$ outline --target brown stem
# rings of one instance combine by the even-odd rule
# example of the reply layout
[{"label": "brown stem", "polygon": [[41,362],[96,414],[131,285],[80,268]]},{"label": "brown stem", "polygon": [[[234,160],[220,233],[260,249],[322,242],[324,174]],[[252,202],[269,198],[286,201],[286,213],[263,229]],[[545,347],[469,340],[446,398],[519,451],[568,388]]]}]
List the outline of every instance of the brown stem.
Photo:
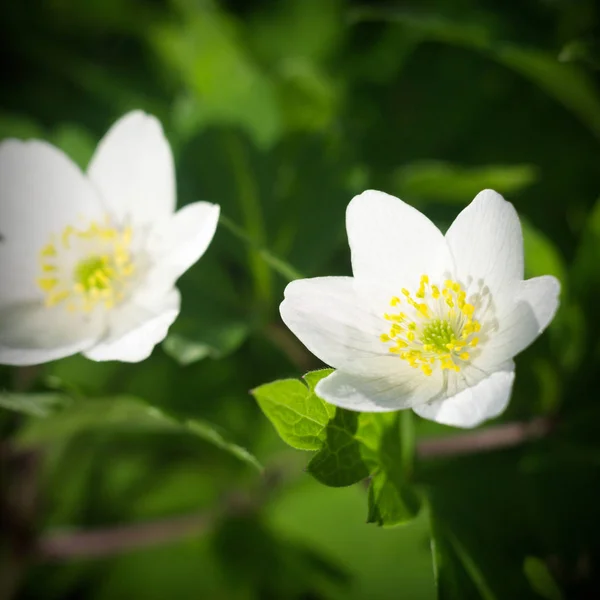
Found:
[{"label": "brown stem", "polygon": [[554,424],[552,420],[546,417],[540,417],[528,422],[516,422],[495,426],[472,432],[445,437],[426,439],[419,441],[417,445],[417,455],[421,458],[427,458],[444,457],[478,453],[516,446],[532,440],[546,436],[553,430]]},{"label": "brown stem", "polygon": [[123,526],[110,527],[102,529],[83,531],[57,531],[43,537],[38,542],[35,553],[37,558],[48,561],[73,557],[84,558],[98,557],[117,554],[138,548],[144,548],[202,534],[209,530],[217,518],[217,513],[207,512],[186,515],[145,523]]}]

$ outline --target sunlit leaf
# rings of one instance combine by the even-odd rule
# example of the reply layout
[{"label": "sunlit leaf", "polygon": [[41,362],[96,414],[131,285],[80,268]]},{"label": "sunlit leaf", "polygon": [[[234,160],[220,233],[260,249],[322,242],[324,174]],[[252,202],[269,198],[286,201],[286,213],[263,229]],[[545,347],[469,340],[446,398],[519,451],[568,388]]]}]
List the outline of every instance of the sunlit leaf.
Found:
[{"label": "sunlit leaf", "polygon": [[420,505],[419,497],[410,486],[415,441],[412,426],[412,416],[409,412],[385,413],[361,413],[331,406],[316,396],[314,389],[319,380],[331,373],[331,368],[309,373],[304,377],[309,387],[296,380],[282,380],[260,386],[253,393],[265,415],[269,418],[284,441],[298,449],[317,451],[308,464],[307,471],[320,482],[330,487],[342,487],[354,484],[372,475],[369,497],[368,521],[385,526],[392,526],[407,522],[417,515]]},{"label": "sunlit leaf", "polygon": [[319,398],[314,392],[314,387],[320,378],[324,377],[331,373],[331,368],[320,371],[309,373],[304,377],[307,385],[295,379],[282,380],[262,385],[254,389],[252,393],[264,414],[271,422],[283,440],[293,447],[302,450],[319,450],[323,445],[325,438],[325,429],[330,419],[334,416],[336,409]]}]

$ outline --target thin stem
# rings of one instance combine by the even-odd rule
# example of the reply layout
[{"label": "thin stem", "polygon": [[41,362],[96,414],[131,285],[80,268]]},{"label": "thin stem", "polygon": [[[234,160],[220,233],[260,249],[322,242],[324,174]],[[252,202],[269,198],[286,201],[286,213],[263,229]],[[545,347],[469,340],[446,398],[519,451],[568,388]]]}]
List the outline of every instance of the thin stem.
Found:
[{"label": "thin stem", "polygon": [[64,532],[58,531],[44,537],[38,543],[35,554],[38,559],[49,561],[71,557],[88,558],[119,554],[131,550],[148,547],[199,535],[209,531],[218,518],[218,513],[207,511],[139,524],[84,531]]},{"label": "thin stem", "polygon": [[453,436],[419,440],[417,447],[417,453],[420,458],[432,458],[454,456],[478,453],[516,446],[548,435],[554,427],[554,422],[547,417],[540,417],[528,422],[518,422],[499,425],[476,431]]},{"label": "thin stem", "polygon": [[260,258],[287,281],[291,281],[305,277],[288,263],[275,255],[264,247],[244,231],[244,229],[237,225],[225,215],[221,214],[219,221],[230,233],[248,245],[257,253]]},{"label": "thin stem", "polygon": [[[245,228],[253,240],[261,247],[266,244],[266,235],[257,185],[251,171],[247,156],[241,141],[232,133],[225,138],[225,147],[230,160],[237,188],[237,196]],[[260,303],[269,306],[272,296],[272,288],[271,273],[259,251],[251,246],[249,254],[250,269],[253,275],[256,295]]]}]

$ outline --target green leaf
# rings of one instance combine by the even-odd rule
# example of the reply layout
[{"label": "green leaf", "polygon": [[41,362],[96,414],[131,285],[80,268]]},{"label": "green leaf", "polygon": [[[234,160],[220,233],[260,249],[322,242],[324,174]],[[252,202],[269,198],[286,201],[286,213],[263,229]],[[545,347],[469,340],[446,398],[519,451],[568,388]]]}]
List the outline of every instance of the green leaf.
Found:
[{"label": "green leaf", "polygon": [[262,385],[254,389],[252,393],[264,414],[271,422],[282,439],[292,447],[302,450],[319,450],[323,445],[326,436],[325,429],[330,419],[335,415],[336,409],[319,398],[314,392],[314,388],[317,382],[331,373],[333,369],[325,369],[318,371],[307,373],[304,378],[307,385],[295,379],[282,380]]},{"label": "green leaf", "polygon": [[40,393],[28,394],[4,392],[0,394],[0,407],[9,410],[26,414],[35,417],[47,417],[57,411],[69,404],[69,400],[65,395],[54,393]]},{"label": "green leaf", "polygon": [[319,381],[331,373],[331,368],[307,373],[304,377],[306,385],[297,380],[282,380],[260,386],[252,392],[260,407],[285,442],[297,449],[319,451],[310,461],[307,467],[308,472],[323,484],[334,487],[348,486],[367,477],[369,471],[361,455],[361,443],[355,438],[359,425],[359,413],[345,410],[330,405],[318,397],[313,390]]},{"label": "green leaf", "polygon": [[244,448],[228,440],[213,424],[200,420],[178,420],[155,407],[149,405],[137,398],[129,396],[117,396],[110,398],[100,398],[80,400],[74,402],[64,410],[55,413],[43,420],[33,420],[28,422],[19,433],[16,442],[24,446],[61,442],[71,437],[91,431],[105,428],[112,429],[159,431],[171,431],[192,434],[218,447],[260,471],[262,467],[256,458]]},{"label": "green leaf", "polygon": [[359,413],[337,408],[333,419],[328,422],[325,431],[325,438],[322,449],[315,455],[309,463],[307,469],[317,480],[331,487],[341,487],[351,485],[366,478],[370,473],[361,455],[361,447],[356,437],[359,424]]},{"label": "green leaf", "polygon": [[374,473],[369,496],[369,521],[386,526],[392,526],[407,522],[417,515],[421,502],[408,483],[412,469],[414,450],[414,434],[412,428],[412,416],[409,411],[393,413],[361,413],[331,406],[314,394],[316,383],[331,373],[333,369],[326,369],[305,374],[306,386],[294,379],[278,381],[260,386],[252,392],[262,410],[285,442],[297,449],[318,451],[307,464],[307,471],[320,482],[330,487],[342,487],[354,484]]},{"label": "green leaf", "polygon": [[511,194],[521,191],[535,182],[538,176],[536,167],[529,165],[489,165],[473,167],[467,167],[439,161],[419,161],[402,166],[395,171],[394,180],[400,196],[413,200],[455,203],[463,204],[472,198],[482,189],[493,189],[503,194]]},{"label": "green leaf", "polygon": [[368,523],[375,523],[380,526],[389,527],[405,524],[417,516],[420,506],[420,500],[415,491],[408,485],[390,478],[388,474],[383,471],[372,476],[368,494]]},{"label": "green leaf", "polygon": [[545,562],[538,558],[533,556],[529,556],[525,558],[523,570],[533,590],[542,597],[548,600],[563,600],[563,594],[552,576]]},{"label": "green leaf", "polygon": [[261,148],[269,147],[278,140],[281,132],[281,117],[275,89],[272,83],[253,61],[249,53],[244,47],[235,22],[222,12],[209,9],[184,11],[182,25],[165,24],[158,27],[151,38],[159,57],[168,71],[177,74],[193,94],[193,102],[185,102],[183,115],[175,120],[179,123],[179,133],[187,137],[213,124],[236,125],[243,128]]}]

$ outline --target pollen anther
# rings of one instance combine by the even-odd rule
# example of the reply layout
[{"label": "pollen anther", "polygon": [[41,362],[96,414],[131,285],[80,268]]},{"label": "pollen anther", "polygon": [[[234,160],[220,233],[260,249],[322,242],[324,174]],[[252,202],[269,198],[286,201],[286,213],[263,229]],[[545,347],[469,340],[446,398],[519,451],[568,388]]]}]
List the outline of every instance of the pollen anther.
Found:
[{"label": "pollen anther", "polygon": [[[471,354],[479,343],[479,338],[472,335],[482,328],[476,317],[478,296],[471,296],[471,302],[466,302],[467,294],[460,282],[449,279],[445,280],[442,286],[430,283],[429,275],[423,274],[419,286],[413,296],[408,289],[402,287],[401,292],[410,308],[408,311],[394,314],[384,314],[384,319],[391,323],[389,333],[380,334],[380,341],[390,345],[388,350],[406,362],[413,368],[421,370],[424,375],[431,376],[436,368],[458,372],[464,363],[471,360]],[[393,296],[389,302],[392,307],[402,302],[398,296]]]}]

